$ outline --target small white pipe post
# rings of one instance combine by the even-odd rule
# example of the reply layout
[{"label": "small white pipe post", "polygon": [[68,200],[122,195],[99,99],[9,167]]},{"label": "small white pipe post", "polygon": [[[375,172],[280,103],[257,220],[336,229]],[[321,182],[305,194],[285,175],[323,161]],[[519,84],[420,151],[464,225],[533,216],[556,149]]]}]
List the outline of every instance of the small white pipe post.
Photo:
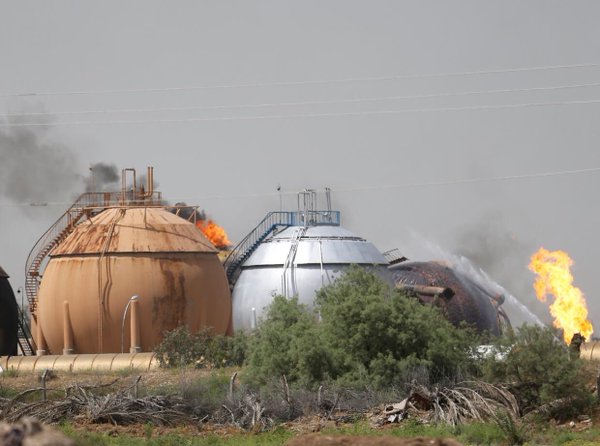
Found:
[{"label": "small white pipe post", "polygon": [[74,347],[72,330],[70,320],[69,304],[68,301],[64,301],[63,304],[63,355],[69,355],[74,353]]},{"label": "small white pipe post", "polygon": [[37,335],[35,340],[37,345],[36,356],[42,356],[46,355],[47,351],[46,350],[46,345],[41,326],[40,320],[38,318],[36,321],[36,331]]},{"label": "small white pipe post", "polygon": [[123,314],[122,320],[121,337],[121,353],[125,352],[124,351],[124,330],[125,320],[128,310],[130,306],[133,301],[137,301],[140,297],[137,295],[133,295],[128,301],[125,307]]},{"label": "small white pipe post", "polygon": [[141,352],[140,328],[138,311],[139,301],[136,299],[131,301],[130,316],[130,346],[129,353],[137,353]]},{"label": "small white pipe post", "polygon": [[257,322],[256,309],[253,307],[252,306],[251,313],[251,318],[252,316],[251,323],[251,330],[255,330],[257,327]]}]

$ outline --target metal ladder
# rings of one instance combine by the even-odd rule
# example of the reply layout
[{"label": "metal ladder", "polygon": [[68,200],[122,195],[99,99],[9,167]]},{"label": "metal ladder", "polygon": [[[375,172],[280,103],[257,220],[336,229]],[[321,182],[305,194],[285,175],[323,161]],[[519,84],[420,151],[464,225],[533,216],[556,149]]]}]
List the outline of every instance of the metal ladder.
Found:
[{"label": "metal ladder", "polygon": [[292,287],[292,291],[295,291],[294,269],[294,262],[297,252],[299,244],[303,236],[306,234],[307,228],[306,226],[299,228],[295,230],[291,240],[290,250],[283,266],[282,273],[282,295],[286,297],[293,297],[288,295],[288,284],[287,275],[288,269],[290,272],[290,279]]}]

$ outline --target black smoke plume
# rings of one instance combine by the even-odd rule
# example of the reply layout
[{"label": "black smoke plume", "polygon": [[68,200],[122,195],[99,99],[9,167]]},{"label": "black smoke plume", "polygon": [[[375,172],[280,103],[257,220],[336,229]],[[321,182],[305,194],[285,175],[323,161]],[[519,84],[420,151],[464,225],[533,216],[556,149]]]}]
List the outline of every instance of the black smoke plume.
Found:
[{"label": "black smoke plume", "polygon": [[26,203],[64,200],[80,187],[79,162],[76,152],[66,146],[51,139],[46,127],[24,127],[14,126],[4,129],[0,128],[0,195],[18,203]]},{"label": "black smoke plume", "polygon": [[89,170],[90,172],[85,181],[86,192],[118,191],[120,188],[119,182],[121,178],[119,174],[119,170],[115,164],[110,164],[99,162],[90,166]]},{"label": "black smoke plume", "polygon": [[188,221],[193,222],[202,220],[203,221],[207,219],[206,214],[204,210],[199,211],[196,207],[189,206],[184,202],[177,202],[170,208],[168,210],[173,213]]}]

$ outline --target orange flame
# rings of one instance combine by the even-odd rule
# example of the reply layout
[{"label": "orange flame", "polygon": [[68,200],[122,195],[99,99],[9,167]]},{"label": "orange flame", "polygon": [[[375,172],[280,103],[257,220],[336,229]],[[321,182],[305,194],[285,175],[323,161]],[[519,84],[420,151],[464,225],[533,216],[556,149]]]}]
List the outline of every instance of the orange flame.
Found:
[{"label": "orange flame", "polygon": [[584,295],[580,289],[572,285],[573,279],[570,269],[574,262],[565,251],[549,251],[541,247],[531,258],[529,269],[537,274],[534,287],[538,300],[545,303],[547,294],[554,295],[554,301],[550,306],[550,312],[554,319],[553,325],[563,330],[564,341],[569,344],[574,334],[578,332],[588,340],[593,332],[592,324],[587,318],[588,312]]},{"label": "orange flame", "polygon": [[216,248],[222,249],[231,246],[232,244],[228,238],[226,231],[222,227],[215,223],[211,220],[206,221],[204,220],[197,220],[196,225]]}]

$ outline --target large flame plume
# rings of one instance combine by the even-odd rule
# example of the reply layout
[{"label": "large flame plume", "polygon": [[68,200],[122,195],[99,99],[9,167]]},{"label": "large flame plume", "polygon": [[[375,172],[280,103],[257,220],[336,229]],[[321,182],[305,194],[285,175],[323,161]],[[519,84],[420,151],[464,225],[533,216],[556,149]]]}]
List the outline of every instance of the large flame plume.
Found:
[{"label": "large flame plume", "polygon": [[231,246],[232,244],[228,238],[225,230],[220,226],[211,220],[197,220],[196,225],[203,233],[214,246],[219,249],[225,249]]},{"label": "large flame plume", "polygon": [[565,251],[552,251],[542,248],[532,255],[529,269],[537,274],[534,287],[538,299],[543,302],[547,302],[547,295],[554,295],[554,300],[550,307],[550,312],[554,319],[553,325],[563,330],[564,341],[569,344],[574,334],[579,333],[589,340],[593,332],[592,323],[587,319],[588,313],[585,299],[581,290],[573,285],[573,276],[570,269],[574,262]]}]

